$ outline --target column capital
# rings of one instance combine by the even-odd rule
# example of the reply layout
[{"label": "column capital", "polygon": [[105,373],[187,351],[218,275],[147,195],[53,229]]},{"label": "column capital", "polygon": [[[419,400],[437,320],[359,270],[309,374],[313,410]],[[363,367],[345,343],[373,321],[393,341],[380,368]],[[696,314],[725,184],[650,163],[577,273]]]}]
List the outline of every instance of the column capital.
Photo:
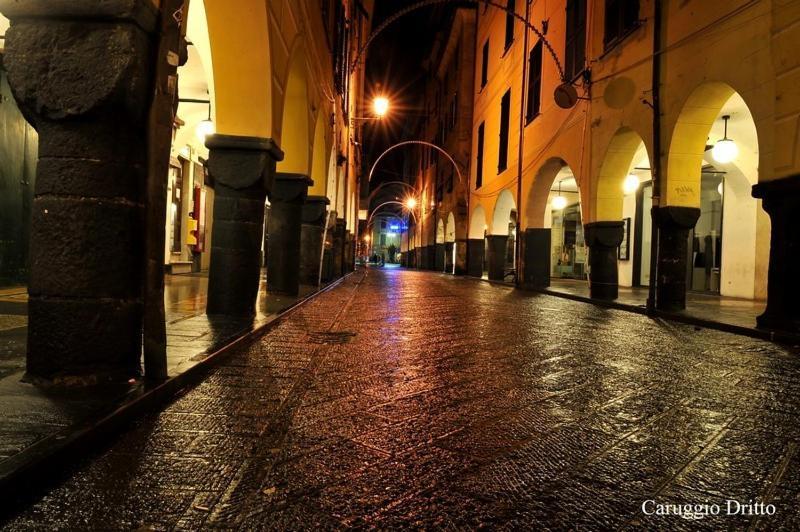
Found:
[{"label": "column capital", "polygon": [[313,180],[307,176],[302,174],[288,173],[276,173],[274,187],[270,196],[270,201],[297,202],[303,203],[307,196],[308,187],[313,186]]},{"label": "column capital", "polygon": [[0,12],[12,21],[36,19],[92,19],[102,21],[134,23],[149,32],[155,29],[158,18],[158,9],[152,0],[106,0],[99,2],[92,0],[0,0]]},{"label": "column capital", "polygon": [[673,227],[677,229],[690,229],[694,227],[701,214],[701,209],[694,207],[666,206],[660,207],[653,207],[652,212],[653,222],[662,227]]},{"label": "column capital", "polygon": [[[27,119],[38,129],[52,122],[89,120],[93,122],[100,120],[119,122],[121,114],[138,125],[143,125],[146,119],[151,89],[150,76],[151,34],[157,19],[157,11],[149,0],[111,0],[100,2],[65,0],[0,0],[0,11],[13,22],[6,35],[6,45],[3,60],[14,95]],[[60,138],[55,143],[66,144],[77,140]]]},{"label": "column capital", "polygon": [[330,200],[325,196],[308,196],[304,203],[302,213],[302,223],[312,225],[324,225],[326,215],[327,211],[326,207],[330,204]]},{"label": "column capital", "polygon": [[217,134],[207,137],[206,146],[210,151],[208,162],[208,167],[212,177],[217,182],[236,190],[240,190],[256,185],[260,181],[263,185],[264,189],[268,191],[272,188],[274,180],[276,163],[283,159],[283,153],[277,146],[272,139],[266,138]]},{"label": "column capital", "polygon": [[620,246],[624,237],[624,221],[601,221],[588,223],[584,225],[584,231],[586,244],[590,247],[595,246],[601,246],[615,248]]}]

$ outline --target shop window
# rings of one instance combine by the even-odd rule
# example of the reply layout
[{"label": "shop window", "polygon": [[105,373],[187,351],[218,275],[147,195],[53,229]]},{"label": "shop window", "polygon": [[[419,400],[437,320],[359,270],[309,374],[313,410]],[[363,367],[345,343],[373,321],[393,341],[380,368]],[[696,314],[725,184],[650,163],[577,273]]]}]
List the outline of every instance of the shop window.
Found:
[{"label": "shop window", "polygon": [[478,126],[477,141],[476,178],[476,189],[480,188],[482,184],[484,156],[484,145],[485,127],[485,123],[483,122]]},{"label": "shop window", "polygon": [[606,48],[610,48],[639,26],[639,0],[606,0],[605,9],[605,21],[604,44]]},{"label": "shop window", "polygon": [[542,43],[540,40],[530,51],[528,64],[529,70],[526,116],[527,123],[531,121],[540,113],[542,75]]},{"label": "shop window", "polygon": [[510,111],[511,91],[509,88],[501,99],[501,105],[499,142],[498,155],[498,174],[506,170],[508,162],[508,148],[510,117]]},{"label": "shop window", "polygon": [[568,80],[573,80],[584,71],[585,61],[586,21],[586,0],[568,0],[566,12],[566,36],[565,63],[564,67],[565,75]]},{"label": "shop window", "polygon": [[488,71],[489,49],[489,41],[488,39],[484,44],[482,52],[481,77],[480,89],[482,89],[486,86],[488,79]]},{"label": "shop window", "polygon": [[505,51],[509,48],[513,42],[514,36],[515,17],[513,13],[515,12],[515,0],[507,0],[506,13],[505,42]]}]

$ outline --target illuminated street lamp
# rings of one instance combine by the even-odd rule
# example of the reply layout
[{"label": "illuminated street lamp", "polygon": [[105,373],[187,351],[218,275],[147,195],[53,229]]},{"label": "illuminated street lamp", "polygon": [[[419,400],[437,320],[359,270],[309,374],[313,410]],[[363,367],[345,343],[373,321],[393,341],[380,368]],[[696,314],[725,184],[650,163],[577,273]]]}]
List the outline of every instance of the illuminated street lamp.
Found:
[{"label": "illuminated street lamp", "polygon": [[412,210],[416,208],[417,204],[417,200],[413,197],[408,197],[405,202],[405,206],[410,210]]},{"label": "illuminated street lamp", "polygon": [[389,101],[386,97],[378,96],[373,99],[373,108],[375,116],[379,119],[384,117],[388,113],[389,107]]}]

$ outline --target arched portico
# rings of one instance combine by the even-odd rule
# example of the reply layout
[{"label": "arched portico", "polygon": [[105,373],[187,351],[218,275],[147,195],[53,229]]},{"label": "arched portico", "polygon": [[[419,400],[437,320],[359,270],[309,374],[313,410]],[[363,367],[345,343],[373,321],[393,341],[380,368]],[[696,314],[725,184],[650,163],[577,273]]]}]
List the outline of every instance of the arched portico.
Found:
[{"label": "arched portico", "polygon": [[[617,298],[620,281],[620,268],[625,264],[626,274],[625,283],[630,286],[632,277],[630,241],[631,225],[638,224],[635,197],[631,196],[637,192],[645,173],[649,181],[650,165],[644,142],[638,133],[629,127],[621,127],[611,138],[592,188],[593,193],[589,206],[592,217],[585,226],[587,243],[589,247],[589,262],[591,266],[589,275],[591,296],[600,299],[612,300]],[[624,253],[620,253],[620,247],[627,233]],[[650,217],[649,211],[640,217]]]},{"label": "arched portico", "polygon": [[506,271],[515,269],[516,259],[516,247],[515,243],[516,235],[516,204],[511,190],[505,189],[499,195],[495,204],[489,236],[487,238],[487,258],[489,278],[493,280],[504,280]]},{"label": "arched portico", "polygon": [[[656,300],[658,308],[672,310],[685,308],[687,290],[752,298],[765,292],[766,246],[762,244],[757,252],[758,233],[765,241],[769,228],[765,217],[760,216],[757,201],[747,195],[750,187],[758,182],[758,171],[761,155],[758,145],[757,123],[744,99],[728,84],[721,82],[706,82],[694,89],[685,101],[675,125],[669,147],[666,176],[662,189],[665,205],[654,211],[654,220],[659,228],[658,270]],[[727,143],[731,138],[737,149],[735,157],[724,157],[718,146]]]},{"label": "arched portico", "polygon": [[485,210],[483,206],[479,203],[475,203],[470,217],[467,244],[467,275],[474,277],[482,277],[484,272],[485,252],[485,239],[488,226]]}]

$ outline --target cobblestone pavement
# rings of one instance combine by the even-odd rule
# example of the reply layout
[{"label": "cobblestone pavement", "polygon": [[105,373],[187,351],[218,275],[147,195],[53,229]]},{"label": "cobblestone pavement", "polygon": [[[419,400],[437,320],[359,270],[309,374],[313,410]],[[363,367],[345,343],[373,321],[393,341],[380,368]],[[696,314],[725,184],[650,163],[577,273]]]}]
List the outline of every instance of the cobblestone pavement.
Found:
[{"label": "cobblestone pavement", "polygon": [[[757,340],[663,322],[550,296],[525,294],[506,287],[429,273],[375,270],[350,277],[342,286],[311,301],[257,342],[232,354],[201,383],[163,410],[142,420],[101,453],[76,467],[69,477],[6,525],[9,530],[75,530],[236,528],[243,529],[426,528],[589,529],[644,528],[715,530],[747,526],[763,529],[800,528],[800,474],[798,409],[800,404],[800,360],[789,350]],[[665,504],[718,504],[723,515],[728,501],[774,503],[774,516],[644,516],[641,504],[650,512]]]}]

